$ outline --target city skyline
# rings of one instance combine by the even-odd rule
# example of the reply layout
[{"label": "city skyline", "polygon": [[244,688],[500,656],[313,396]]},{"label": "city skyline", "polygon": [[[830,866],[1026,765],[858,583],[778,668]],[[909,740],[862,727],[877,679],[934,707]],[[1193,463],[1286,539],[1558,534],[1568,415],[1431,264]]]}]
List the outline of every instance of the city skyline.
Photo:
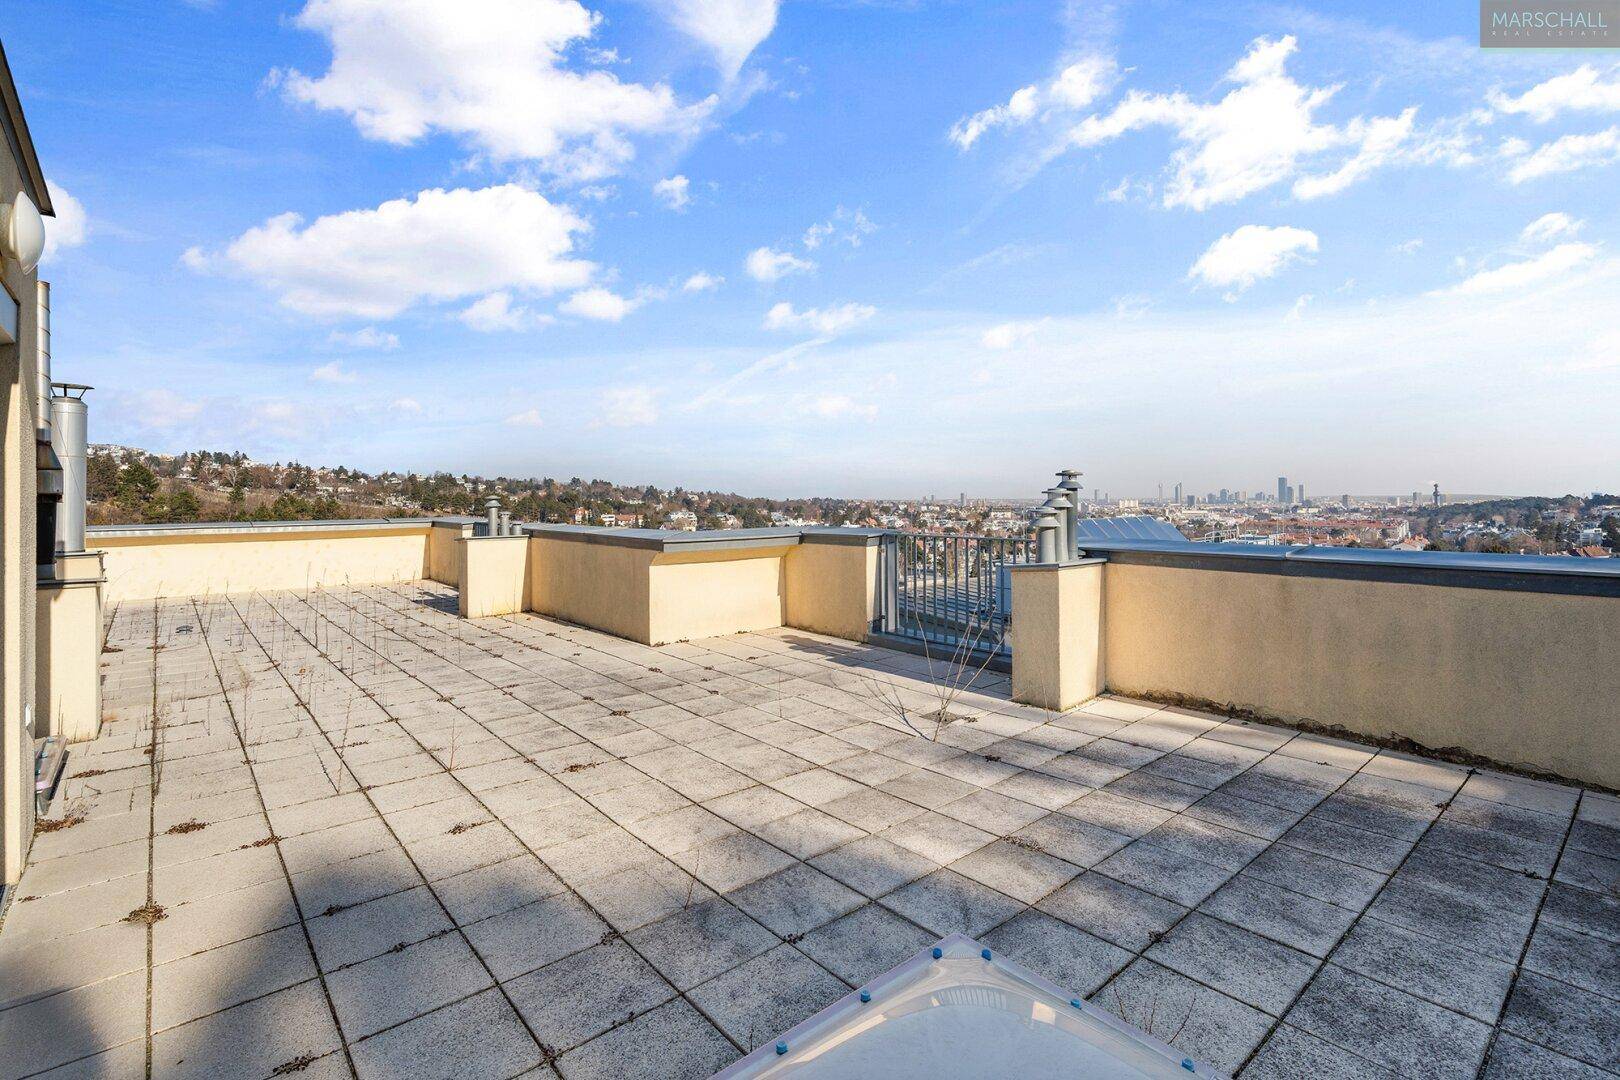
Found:
[{"label": "city skyline", "polygon": [[[1145,497],[1161,483],[1262,490],[1283,460],[1318,493],[1427,488],[1553,495],[1602,488],[1620,449],[1611,418],[1620,395],[1620,263],[1610,251],[1620,212],[1610,196],[1620,141],[1620,72],[1601,54],[1479,51],[1472,12],[1367,4],[1353,20],[1300,9],[1070,9],[1033,3],[896,9],[745,2],[700,27],[675,3],[478,2],[449,16],[411,8],[408,37],[369,23],[364,4],[172,5],[130,25],[92,4],[18,4],[7,37],[59,209],[43,274],[56,286],[58,360],[92,383],[92,438],[169,452],[230,443],[263,458],[333,458],[371,469],[635,477],[660,484],[789,495],[884,496],[931,490],[1006,497],[1075,461],[1119,495]],[[591,118],[557,108],[599,92]]]}]

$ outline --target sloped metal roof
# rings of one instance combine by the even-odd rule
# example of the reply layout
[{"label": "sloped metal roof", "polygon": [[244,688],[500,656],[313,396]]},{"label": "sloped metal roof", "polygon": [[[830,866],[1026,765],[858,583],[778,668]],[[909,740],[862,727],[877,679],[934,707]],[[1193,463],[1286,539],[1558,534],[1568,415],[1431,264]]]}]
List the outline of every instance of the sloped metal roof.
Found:
[{"label": "sloped metal roof", "polygon": [[1108,540],[1154,540],[1185,541],[1186,537],[1173,525],[1161,519],[1145,515],[1132,515],[1116,517],[1081,519],[1077,524],[1078,541],[1082,547],[1088,542]]}]

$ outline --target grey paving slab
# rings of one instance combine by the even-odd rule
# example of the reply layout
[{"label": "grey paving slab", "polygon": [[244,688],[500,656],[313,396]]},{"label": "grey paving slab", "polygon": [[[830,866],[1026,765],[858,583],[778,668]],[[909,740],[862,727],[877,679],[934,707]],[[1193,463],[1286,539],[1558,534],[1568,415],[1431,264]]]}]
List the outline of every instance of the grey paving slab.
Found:
[{"label": "grey paving slab", "polygon": [[1482,1063],[1491,1027],[1341,968],[1329,964],[1324,966],[1286,1018],[1287,1022],[1333,1044],[1408,1077],[1472,1077]]},{"label": "grey paving slab", "polygon": [[546,965],[596,943],[610,929],[584,903],[572,894],[562,893],[463,927],[467,938],[498,980],[502,981]]},{"label": "grey paving slab", "polygon": [[351,1043],[470,995],[491,985],[493,980],[459,933],[447,932],[404,947],[391,949],[376,957],[330,974],[325,981],[343,1033]]},{"label": "grey paving slab", "polygon": [[728,895],[732,903],[780,937],[796,938],[861,906],[865,901],[863,896],[809,865],[798,863],[784,870],[743,887]]},{"label": "grey paving slab", "polygon": [[675,1000],[612,1030],[562,1056],[557,1063],[560,1072],[570,1080],[703,1080],[741,1055],[734,1045],[685,1000]]},{"label": "grey paving slab", "polygon": [[1039,909],[1101,938],[1133,952],[1143,951],[1188,912],[1186,907],[1095,872],[1081,875],[1039,902]]},{"label": "grey paving slab", "polygon": [[983,936],[983,944],[1053,982],[1071,994],[1088,997],[1135,958],[1132,953],[1038,910],[1030,908]]},{"label": "grey paving slab", "polygon": [[1486,1023],[1495,1024],[1512,981],[1514,966],[1443,940],[1415,933],[1368,915],[1351,931],[1332,958],[1334,964]]},{"label": "grey paving slab", "polygon": [[1532,972],[1521,972],[1502,1015],[1501,1029],[1559,1053],[1612,1072],[1620,1072],[1620,1013],[1614,1001]]},{"label": "grey paving slab", "polygon": [[689,991],[688,998],[720,1027],[723,1032],[744,1048],[753,1049],[848,993],[847,985],[786,943]]},{"label": "grey paving slab", "polygon": [[657,922],[630,932],[626,938],[661,974],[679,989],[685,990],[733,968],[765,952],[779,943],[779,939],[767,929],[721,898],[714,898],[683,909]]},{"label": "grey paving slab", "polygon": [[881,898],[883,905],[940,937],[956,932],[976,937],[1010,918],[1025,906],[1022,902],[947,869],[942,869],[917,880]]},{"label": "grey paving slab", "polygon": [[1188,1054],[1195,1054],[1228,1072],[1234,1072],[1264,1038],[1274,1022],[1268,1015],[1148,960],[1139,958],[1091,997],[1091,1001]]},{"label": "grey paving slab", "polygon": [[541,1051],[512,1008],[497,990],[491,989],[390,1029],[355,1045],[352,1050],[356,1071],[363,1080],[408,1076],[416,1080],[506,1080],[543,1061]]},{"label": "grey paving slab", "polygon": [[886,972],[936,940],[938,936],[895,914],[881,905],[870,903],[807,934],[796,943],[799,949],[823,967],[853,987]]},{"label": "grey paving slab", "polygon": [[505,987],[516,1008],[545,1048],[559,1054],[676,997],[674,988],[622,941],[608,941],[509,982]]},{"label": "grey paving slab", "polygon": [[1144,952],[1145,957],[1274,1016],[1282,1015],[1313,975],[1321,961],[1272,940],[1194,911]]}]

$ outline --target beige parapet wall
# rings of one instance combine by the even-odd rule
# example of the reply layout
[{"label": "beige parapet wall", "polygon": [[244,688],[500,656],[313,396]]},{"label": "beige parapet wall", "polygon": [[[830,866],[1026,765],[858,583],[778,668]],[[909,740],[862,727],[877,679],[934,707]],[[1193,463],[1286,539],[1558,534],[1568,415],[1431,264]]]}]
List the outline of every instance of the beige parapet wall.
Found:
[{"label": "beige parapet wall", "polygon": [[1101,634],[1105,560],[1092,558],[1064,564],[1023,564],[1010,568],[1012,618],[1008,633],[1012,654],[1012,695],[1016,701],[1056,711],[1068,710],[1099,694],[1103,688],[1103,660]]},{"label": "beige parapet wall", "polygon": [[524,610],[526,599],[526,579],[529,557],[529,540],[525,535],[512,536],[468,537],[457,541],[458,563],[456,577],[461,583],[458,596],[458,610],[461,617],[480,618],[511,614]]},{"label": "beige parapet wall", "polygon": [[[862,530],[757,530],[693,534],[556,527],[531,529],[524,572],[526,609],[651,645],[789,625],[861,641],[866,635],[876,603],[876,535]],[[485,574],[508,578],[514,571],[507,557],[479,553],[480,540],[468,541],[462,604],[467,612],[494,614],[510,603],[507,583],[487,581]]]},{"label": "beige parapet wall", "polygon": [[[1275,719],[1337,725],[1366,737],[1401,736],[1431,748],[1460,748],[1496,761],[1620,788],[1620,597],[1397,580],[1375,580],[1136,563],[1114,556],[1105,568],[1102,613],[1102,653],[1106,687],[1116,693],[1215,704]],[[1015,636],[1015,684],[1024,640]],[[1014,627],[1022,618],[1015,584]]]},{"label": "beige parapet wall", "polygon": [[57,556],[54,577],[39,579],[36,612],[36,734],[57,736],[70,743],[96,738],[101,723],[101,685],[99,665],[103,641],[102,594],[104,583],[101,551]]},{"label": "beige parapet wall", "polygon": [[456,543],[471,527],[460,521],[436,524],[432,519],[379,519],[375,521],[244,523],[92,528],[86,546],[107,552],[105,599],[109,603],[167,597],[396,583],[427,578],[455,585]]}]

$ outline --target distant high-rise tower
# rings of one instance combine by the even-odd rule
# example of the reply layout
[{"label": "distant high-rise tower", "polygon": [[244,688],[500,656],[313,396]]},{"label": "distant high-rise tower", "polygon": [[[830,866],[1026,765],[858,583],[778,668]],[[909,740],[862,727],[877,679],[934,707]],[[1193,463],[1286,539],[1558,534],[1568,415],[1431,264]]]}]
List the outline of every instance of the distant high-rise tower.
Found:
[{"label": "distant high-rise tower", "polygon": [[1433,500],[1433,506],[1438,507],[1442,504],[1442,496],[1439,485],[1437,482],[1433,484],[1432,496]]},{"label": "distant high-rise tower", "polygon": [[1304,504],[1306,501],[1306,489],[1304,483],[1299,483],[1297,491],[1297,499],[1300,504]]},{"label": "distant high-rise tower", "polygon": [[1277,478],[1277,498],[1280,504],[1289,502],[1289,487],[1287,479],[1284,475]]},{"label": "distant high-rise tower", "polygon": [[1174,488],[1175,502],[1178,506],[1183,502],[1183,484],[1179,482],[1176,483]]},{"label": "distant high-rise tower", "polygon": [[966,502],[965,496],[965,492],[959,494],[959,507],[965,508]]},{"label": "distant high-rise tower", "polygon": [[1419,492],[1413,491],[1411,497],[1411,505],[1415,508],[1419,505],[1421,500]]}]

